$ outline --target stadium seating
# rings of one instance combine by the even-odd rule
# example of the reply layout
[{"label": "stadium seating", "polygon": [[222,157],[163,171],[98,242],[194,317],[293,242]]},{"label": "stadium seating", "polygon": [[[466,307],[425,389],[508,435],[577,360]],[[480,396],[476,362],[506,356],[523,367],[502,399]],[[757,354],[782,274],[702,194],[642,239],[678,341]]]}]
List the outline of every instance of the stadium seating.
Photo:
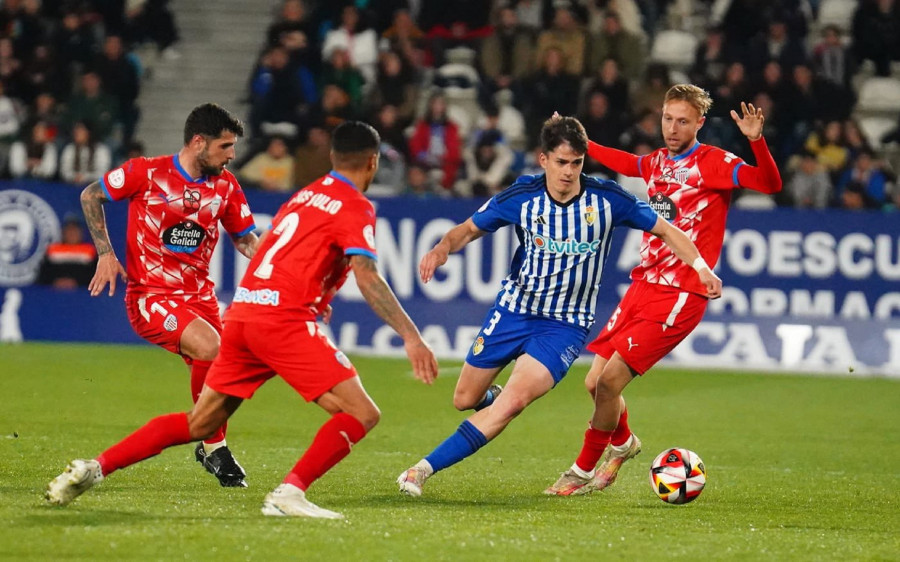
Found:
[{"label": "stadium seating", "polygon": [[851,25],[854,12],[856,11],[858,2],[855,0],[823,0],[819,8],[817,23],[820,28],[829,25],[834,25],[845,32],[849,31]]},{"label": "stadium seating", "polygon": [[693,63],[698,40],[695,36],[685,31],[675,30],[666,30],[658,33],[652,44],[650,56],[650,60],[668,65],[671,70],[685,70]]},{"label": "stadium seating", "polygon": [[875,116],[871,117],[864,117],[859,120],[859,125],[862,132],[865,137],[869,142],[873,149],[878,150],[882,149],[881,139],[886,133],[894,129],[897,125],[897,119],[888,117]]},{"label": "stadium seating", "polygon": [[895,117],[900,109],[900,79],[885,77],[869,77],[860,86],[858,103],[856,109],[861,116],[874,116]]}]

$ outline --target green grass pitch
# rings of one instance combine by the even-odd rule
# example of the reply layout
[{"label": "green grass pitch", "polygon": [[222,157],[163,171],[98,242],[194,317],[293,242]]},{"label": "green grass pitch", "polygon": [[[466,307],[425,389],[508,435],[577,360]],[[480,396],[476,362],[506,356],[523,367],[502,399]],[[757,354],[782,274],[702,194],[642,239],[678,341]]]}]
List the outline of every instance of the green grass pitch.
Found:
[{"label": "green grass pitch", "polygon": [[[178,359],[154,347],[33,344],[0,347],[0,560],[487,560],[642,560],[670,558],[768,560],[879,560],[900,558],[900,381],[657,369],[627,388],[632,429],[643,439],[644,453],[624,466],[618,482],[608,490],[587,497],[555,498],[540,493],[575,459],[591,408],[581,382],[588,366],[576,365],[560,386],[525,411],[505,432],[473,457],[433,477],[421,498],[401,497],[393,480],[455,429],[465,415],[452,409],[451,399],[457,364],[443,363],[441,379],[431,388],[414,381],[404,360],[354,358],[365,385],[384,413],[381,424],[343,461],[309,490],[310,500],[346,515],[346,521],[265,518],[258,512],[263,497],[292,466],[326,416],[318,407],[306,404],[279,379],[269,383],[237,412],[230,425],[229,444],[248,472],[249,489],[224,489],[193,460],[191,446],[182,446],[116,474],[66,508],[44,506],[43,487],[73,458],[94,456],[153,416],[187,408],[188,373]],[[648,465],[658,452],[673,445],[695,450],[707,464],[709,484],[695,503],[669,506],[657,499],[648,485]]]}]

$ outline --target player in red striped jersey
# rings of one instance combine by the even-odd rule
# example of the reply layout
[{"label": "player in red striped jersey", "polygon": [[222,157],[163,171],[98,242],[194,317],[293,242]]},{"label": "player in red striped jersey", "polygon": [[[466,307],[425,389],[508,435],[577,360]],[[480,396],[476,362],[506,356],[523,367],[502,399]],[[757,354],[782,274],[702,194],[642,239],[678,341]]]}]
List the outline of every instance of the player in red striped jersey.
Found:
[{"label": "player in red striped jersey", "polygon": [[351,120],[338,126],[334,132],[331,156],[333,171],[301,190],[280,208],[239,286],[232,306],[226,314],[221,350],[212,366],[204,389],[191,412],[158,416],[93,460],[75,460],[48,487],[46,498],[51,504],[66,505],[109,474],[161,452],[165,448],[206,437],[223,424],[260,386],[277,374],[308,401],[313,401],[332,416],[318,431],[312,443],[280,485],[266,496],[262,510],[265,515],[341,519],[341,514],[317,506],[306,499],[305,492],[311,484],[341,460],[379,422],[380,412],[365,390],[354,367],[317,326],[316,318],[330,319],[330,300],[352,271],[367,304],[402,337],[415,377],[430,385],[437,375],[437,362],[431,350],[376,267],[374,231],[376,220],[374,208],[364,195],[378,168],[380,138],[372,126]]},{"label": "player in red striped jersey", "polygon": [[762,133],[764,121],[762,110],[742,102],[740,115],[733,109],[730,114],[743,135],[748,139],[758,166],[752,166],[728,151],[698,142],[697,135],[713,102],[706,91],[694,85],[678,84],[668,90],[662,110],[662,131],[666,146],[647,155],[639,156],[589,142],[588,155],[620,174],[642,178],[647,182],[649,203],[662,216],[687,234],[702,255],[693,266],[681,262],[661,240],[645,232],[640,252],[641,260],[631,273],[632,284],[597,338],[586,347],[596,355],[584,382],[594,401],[594,412],[577,460],[545,493],[553,495],[578,495],[602,489],[613,483],[623,462],[640,453],[641,442],[629,431],[627,409],[621,392],[636,376],[641,375],[673,349],[699,324],[708,303],[705,286],[700,282],[697,270],[716,267],[723,241],[727,213],[733,189],[746,188],[772,195],[782,188],[782,180]]},{"label": "player in red striped jersey", "polygon": [[[235,143],[243,131],[242,123],[219,105],[209,103],[195,107],[184,123],[184,147],[175,155],[130,159],[84,189],[81,198],[84,214],[99,256],[96,272],[88,287],[92,296],[97,296],[109,285],[109,296],[114,294],[118,276],[127,280],[125,302],[130,323],[139,336],[181,356],[191,369],[191,397],[196,402],[212,361],[218,352],[222,328],[218,303],[209,274],[210,260],[218,240],[220,224],[229,233],[236,248],[248,258],[253,256],[258,245],[254,222],[243,191],[235,178],[225,167],[235,156]],[[245,487],[245,473],[226,446],[224,426],[196,448],[195,458],[226,487]],[[126,243],[127,273],[117,258],[108,236],[103,203],[128,200],[129,210]]]}]

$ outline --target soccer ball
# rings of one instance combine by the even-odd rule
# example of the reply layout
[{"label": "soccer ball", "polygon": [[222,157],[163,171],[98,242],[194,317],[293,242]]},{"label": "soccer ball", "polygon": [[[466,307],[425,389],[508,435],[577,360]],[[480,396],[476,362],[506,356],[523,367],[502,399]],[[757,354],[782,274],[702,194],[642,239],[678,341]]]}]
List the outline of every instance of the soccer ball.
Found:
[{"label": "soccer ball", "polygon": [[671,504],[683,504],[691,502],[699,496],[706,484],[706,471],[704,463],[695,452],[682,448],[672,448],[664,451],[658,455],[652,463],[649,475],[651,487],[660,499]]}]

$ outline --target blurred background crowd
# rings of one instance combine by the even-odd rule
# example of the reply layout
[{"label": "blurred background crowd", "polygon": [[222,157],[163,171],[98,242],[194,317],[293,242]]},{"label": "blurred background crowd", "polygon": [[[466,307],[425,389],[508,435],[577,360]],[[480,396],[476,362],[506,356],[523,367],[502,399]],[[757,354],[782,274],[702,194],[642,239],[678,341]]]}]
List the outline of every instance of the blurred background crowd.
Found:
[{"label": "blurred background crowd", "polygon": [[[776,206],[900,210],[900,122],[900,4],[893,0],[286,0],[274,7],[270,26],[258,41],[259,55],[246,81],[245,108],[228,107],[247,117],[247,142],[232,168],[247,188],[289,192],[328,172],[329,131],[345,119],[363,119],[373,124],[382,135],[381,166],[373,194],[452,197],[489,196],[505,188],[518,174],[540,172],[536,154],[540,126],[554,111],[579,117],[593,141],[643,155],[661,146],[660,112],[665,91],[676,82],[693,82],[711,91],[714,102],[699,140],[725,148],[753,163],[748,144],[728,115],[745,100],[765,110],[765,135],[785,180],[785,190],[773,197],[747,193],[737,199],[738,206],[760,208]],[[154,78],[149,59],[179,60],[178,2],[163,0],[5,0],[0,11],[0,174],[6,178],[42,178],[83,186],[117,163],[145,152],[140,136],[142,119],[154,118],[140,104],[141,86]],[[588,158],[585,173],[619,180],[626,189],[646,198],[643,182],[622,178]]]}]

